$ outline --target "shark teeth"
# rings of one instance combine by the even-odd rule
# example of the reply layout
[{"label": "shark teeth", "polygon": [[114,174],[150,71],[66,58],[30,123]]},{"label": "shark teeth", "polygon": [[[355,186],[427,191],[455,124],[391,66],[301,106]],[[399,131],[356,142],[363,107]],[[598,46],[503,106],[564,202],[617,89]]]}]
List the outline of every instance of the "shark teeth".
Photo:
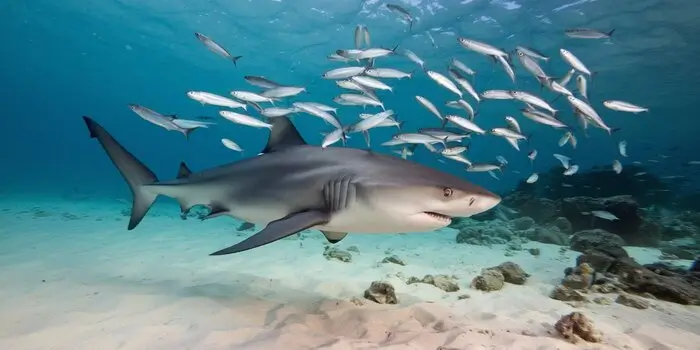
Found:
[{"label": "shark teeth", "polygon": [[443,221],[451,221],[452,218],[448,216],[439,213],[431,212],[423,212],[426,214],[436,219]]}]

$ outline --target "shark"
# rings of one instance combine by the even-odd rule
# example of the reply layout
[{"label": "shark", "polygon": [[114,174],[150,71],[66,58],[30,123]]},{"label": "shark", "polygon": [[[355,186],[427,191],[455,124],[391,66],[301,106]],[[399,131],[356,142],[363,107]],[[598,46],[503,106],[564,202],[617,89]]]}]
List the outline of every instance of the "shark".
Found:
[{"label": "shark", "polygon": [[127,230],[133,230],[142,221],[158,196],[175,198],[184,214],[196,205],[205,205],[209,210],[203,220],[225,216],[264,226],[262,230],[233,245],[209,254],[216,256],[242,252],[274,242],[307,229],[320,230],[333,245],[345,238],[348,233],[395,233],[428,232],[445,227],[456,217],[467,217],[487,211],[499,204],[501,199],[498,195],[456,176],[409,160],[364,149],[345,147],[321,147],[307,144],[288,116],[273,118],[267,144],[258,156],[193,173],[185,163],[181,163],[176,179],[160,181],[152,171],[127,150],[104,128],[88,116],[83,118],[91,137],[97,139],[108,156],[126,181],[133,195],[133,201]]}]

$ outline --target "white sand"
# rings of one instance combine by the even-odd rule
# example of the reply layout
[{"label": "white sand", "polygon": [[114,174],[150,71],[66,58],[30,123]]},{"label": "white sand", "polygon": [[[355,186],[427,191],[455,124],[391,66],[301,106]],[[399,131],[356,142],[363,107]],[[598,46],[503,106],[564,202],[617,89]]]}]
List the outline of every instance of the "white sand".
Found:
[{"label": "white sand", "polygon": [[[0,349],[266,349],[436,349],[441,346],[450,349],[700,349],[700,308],[655,301],[651,309],[639,310],[616,304],[605,306],[591,303],[577,309],[547,296],[575,259],[576,252],[559,253],[559,246],[533,244],[542,250],[540,258],[523,251],[511,257],[504,256],[504,249],[454,244],[455,231],[447,229],[436,233],[401,235],[351,235],[338,245],[339,249],[355,245],[362,251],[349,263],[326,260],[322,255],[325,240],[318,232],[307,233],[304,240],[286,240],[237,255],[210,258],[207,254],[241,240],[234,230],[238,223],[226,217],[205,222],[167,217],[177,209],[169,203],[159,203],[135,231],[125,231],[126,219],[119,214],[123,206],[115,201],[45,202],[29,199],[4,199],[0,208],[14,208],[0,213]],[[483,293],[470,288],[468,283],[484,268],[509,260],[518,263],[532,276],[524,287],[508,284],[499,292]],[[557,336],[552,326],[561,316],[577,310],[591,318],[604,335],[603,343],[570,344]],[[349,300],[360,297],[373,280],[385,279],[395,286],[400,305],[378,305],[366,300],[360,307]],[[397,277],[386,277],[400,272],[409,277],[430,274],[450,274],[458,277],[462,290],[450,294],[426,284],[405,285]],[[656,250],[632,249],[631,253],[644,263],[656,260]],[[408,265],[378,264],[388,250],[404,259]],[[32,213],[17,213],[18,208],[40,207],[54,215],[36,219]],[[60,216],[65,211],[85,218],[67,221]],[[470,294],[470,299],[456,300],[462,294]]]}]

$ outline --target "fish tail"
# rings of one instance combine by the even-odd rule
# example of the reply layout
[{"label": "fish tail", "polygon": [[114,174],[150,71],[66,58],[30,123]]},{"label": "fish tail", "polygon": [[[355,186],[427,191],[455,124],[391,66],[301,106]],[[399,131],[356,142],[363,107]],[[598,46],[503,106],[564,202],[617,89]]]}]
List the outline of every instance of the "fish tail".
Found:
[{"label": "fish tail", "polygon": [[613,29],[606,34],[610,37],[612,37],[612,36],[615,31],[615,29]]},{"label": "fish tail", "polygon": [[237,61],[244,56],[233,56],[231,59],[234,64],[234,66],[237,66]]},{"label": "fish tail", "polygon": [[611,135],[613,134],[611,133],[614,133],[622,129],[620,128],[622,127],[617,127],[615,128],[610,128],[608,131],[610,136]]},{"label": "fish tail", "polygon": [[90,137],[98,140],[107,154],[124,178],[129,186],[133,196],[133,200],[130,218],[128,226],[128,230],[134,229],[142,220],[159,194],[148,189],[148,185],[155,184],[158,180],[155,174],[121,145],[100,125],[91,118],[84,116],[83,118],[90,133]]}]

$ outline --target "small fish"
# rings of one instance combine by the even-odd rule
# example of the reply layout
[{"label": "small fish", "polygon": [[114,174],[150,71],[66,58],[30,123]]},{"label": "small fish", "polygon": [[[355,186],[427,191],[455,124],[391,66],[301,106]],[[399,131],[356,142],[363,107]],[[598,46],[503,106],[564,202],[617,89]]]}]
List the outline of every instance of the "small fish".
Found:
[{"label": "small fish", "polygon": [[618,160],[614,160],[612,166],[613,169],[616,174],[620,174],[622,172],[623,168],[623,167],[620,161]]},{"label": "small fish", "polygon": [[386,7],[390,10],[398,14],[404,18],[405,20],[409,22],[409,31],[411,31],[414,20],[412,16],[409,11],[398,5],[394,4],[387,4]]},{"label": "small fish", "polygon": [[343,141],[343,144],[345,144],[347,139],[350,137],[346,136],[345,131],[343,128],[339,128],[325,135],[324,139],[322,141],[322,148],[326,148],[331,145],[336,143],[341,140]]},{"label": "small fish", "polygon": [[262,96],[270,98],[282,98],[294,96],[307,91],[305,87],[289,86],[280,87],[274,88],[264,91],[261,95]]},{"label": "small fish", "polygon": [[363,50],[358,54],[356,55],[356,59],[362,60],[363,59],[370,59],[388,56],[393,55],[397,52],[393,51],[396,49],[373,48],[368,48],[370,49]]},{"label": "small fish", "polygon": [[469,172],[487,172],[495,170],[502,170],[502,165],[498,164],[499,165],[487,163],[474,163],[466,169]]},{"label": "small fish", "polygon": [[462,154],[450,155],[446,154],[442,154],[444,157],[450,159],[464,164],[468,167],[472,165],[473,163]]},{"label": "small fish", "polygon": [[646,175],[648,173],[644,172],[638,172],[632,175],[636,177],[637,177]]},{"label": "small fish", "polygon": [[447,73],[465,90],[478,102],[480,102],[481,98],[469,81],[463,77],[461,75],[456,69],[450,68]]},{"label": "small fish", "polygon": [[359,50],[362,46],[364,39],[364,27],[365,26],[357,24],[355,28],[354,34],[354,38],[355,48]]},{"label": "small fish", "polygon": [[369,88],[374,89],[393,91],[391,87],[380,81],[371,77],[365,76],[354,76],[349,79],[359,84]]},{"label": "small fish", "polygon": [[499,163],[504,166],[508,165],[508,161],[502,156],[498,155],[496,158]]},{"label": "small fish", "polygon": [[364,119],[362,119],[357,123],[353,125],[349,128],[349,132],[355,133],[356,132],[364,132],[379,125],[388,118],[394,114],[394,110],[386,110]]},{"label": "small fish", "polygon": [[448,78],[440,73],[430,70],[425,71],[429,77],[439,85],[448,90],[456,94],[462,99],[463,94],[455,84]]},{"label": "small fish", "polygon": [[449,142],[459,142],[465,138],[471,137],[469,136],[471,135],[462,133],[460,129],[447,127],[449,128],[422,128],[417,131],[422,134],[431,136]]},{"label": "small fish", "polygon": [[567,96],[569,95],[573,95],[573,93],[564,86],[562,85],[558,82],[554,80],[551,80],[548,86],[551,90],[557,93]]},{"label": "small fish", "polygon": [[533,163],[538,154],[538,151],[536,150],[532,150],[532,151],[528,153],[528,157]]},{"label": "small fish", "polygon": [[456,146],[452,147],[446,148],[441,151],[442,156],[455,156],[460,154],[466,151],[468,147],[462,146]]},{"label": "small fish", "polygon": [[611,213],[607,211],[599,210],[593,210],[595,211],[587,212],[583,212],[580,214],[587,215],[592,215],[599,218],[611,221],[615,221],[620,220],[618,217]]},{"label": "small fish", "polygon": [[429,111],[441,120],[443,120],[443,118],[440,112],[439,111],[432,102],[427,99],[427,98],[420,96],[416,95],[415,98],[417,101]]},{"label": "small fish", "polygon": [[298,110],[313,116],[315,116],[334,126],[337,129],[343,129],[340,123],[336,117],[325,110],[312,103],[306,102],[295,102],[291,105]]},{"label": "small fish", "polygon": [[521,128],[519,124],[515,118],[511,116],[506,116],[505,119],[510,129],[520,134],[522,134]]},{"label": "small fish", "polygon": [[233,56],[224,48],[206,36],[200,33],[195,32],[195,37],[207,47],[211,51],[219,55],[232,61],[237,66],[237,61],[243,56]]},{"label": "small fish", "polygon": [[[581,60],[577,58],[574,54],[569,51],[565,49],[560,49],[560,54],[563,59],[573,68],[580,72],[590,76],[592,75],[591,71],[583,64]],[[565,83],[561,85],[566,85]]]},{"label": "small fish", "polygon": [[572,147],[576,149],[577,142],[575,137],[571,131],[567,131],[560,139],[557,146],[562,147],[568,143],[571,142]]},{"label": "small fish", "polygon": [[177,131],[182,133],[185,137],[189,139],[189,134],[194,130],[198,128],[207,128],[211,123],[181,120],[171,116],[165,116],[146,107],[134,104],[129,104],[128,107],[135,113],[143,119],[151,123],[161,127],[169,131]]},{"label": "small fish", "polygon": [[559,80],[559,84],[560,84],[563,86],[567,86],[570,81],[576,72],[576,69],[570,69],[566,74],[566,75]]},{"label": "small fish", "polygon": [[519,140],[525,140],[528,138],[527,137],[509,128],[494,128],[490,130],[490,134],[497,136],[514,139]]},{"label": "small fish", "polygon": [[398,134],[393,136],[392,140],[400,141],[404,143],[429,144],[440,143],[444,145],[445,141],[436,137],[424,134],[418,133],[404,133]]},{"label": "small fish", "polygon": [[465,74],[472,75],[472,76],[476,74],[476,72],[457,59],[455,58],[451,58],[450,60],[450,64],[451,66],[456,68],[465,73]]},{"label": "small fish", "polygon": [[285,86],[264,77],[258,76],[244,76],[244,78],[249,84],[266,89],[271,89],[280,87]]},{"label": "small fish", "polygon": [[365,71],[365,75],[377,78],[393,78],[398,79],[407,78],[411,79],[413,74],[403,72],[399,70],[388,68],[372,68]]},{"label": "small fish", "polygon": [[501,65],[506,72],[513,83],[515,83],[516,78],[515,77],[515,73],[513,68],[511,65],[504,56],[495,56],[497,60]]},{"label": "small fish", "polygon": [[532,184],[533,183],[537,182],[539,175],[537,173],[533,173],[526,179],[526,183]]},{"label": "small fish", "polygon": [[562,165],[565,169],[569,169],[570,168],[570,164],[571,158],[568,157],[560,154],[553,154],[554,157],[560,161]]},{"label": "small fish", "polygon": [[321,111],[333,113],[335,114],[337,112],[337,108],[331,107],[320,103],[312,102],[304,102],[304,104],[314,107],[321,110]]},{"label": "small fish", "polygon": [[231,91],[231,95],[236,98],[243,101],[250,102],[258,103],[263,102],[267,102],[274,103],[274,100],[272,98],[266,97],[256,93],[245,91]]},{"label": "small fish", "polygon": [[222,143],[225,147],[238,152],[242,152],[243,150],[237,143],[227,138],[222,138],[221,141]]},{"label": "small fish", "polygon": [[550,58],[542,53],[532,48],[530,48],[522,46],[516,46],[516,52],[521,52],[525,55],[529,57],[541,60],[548,62]]},{"label": "small fish", "polygon": [[266,117],[273,118],[290,115],[296,113],[297,111],[296,109],[292,108],[288,108],[270,107],[272,108],[261,109],[260,114]]},{"label": "small fish", "polygon": [[190,91],[186,93],[188,97],[203,104],[207,104],[216,106],[232,108],[241,108],[247,111],[247,105],[242,103],[225,97],[210,93],[206,92],[198,91]]},{"label": "small fish", "polygon": [[465,118],[453,115],[446,115],[445,119],[466,130],[480,134],[484,134],[487,132],[481,128],[477,125],[471,121]]},{"label": "small fish", "polygon": [[576,81],[578,92],[585,100],[588,100],[587,87],[587,82],[586,78],[582,75],[578,75],[576,78]]},{"label": "small fish", "polygon": [[500,178],[495,174],[493,170],[489,170],[488,173],[491,177],[497,180],[500,180]]},{"label": "small fish", "polygon": [[573,38],[586,39],[609,39],[614,33],[615,29],[613,29],[608,32],[603,32],[595,29],[587,28],[572,28],[565,30],[565,34],[569,37]]},{"label": "small fish", "polygon": [[[378,127],[395,127],[400,130],[403,123],[400,123],[395,120],[390,116],[389,116],[377,125],[375,126]],[[375,116],[377,114],[369,114],[363,113],[359,115],[361,119],[367,119]],[[380,112],[383,113],[385,112]]]},{"label": "small fish", "polygon": [[626,157],[627,157],[627,141],[625,140],[623,140],[618,143],[618,149],[621,156]]},{"label": "small fish", "polygon": [[242,114],[237,113],[230,111],[220,111],[219,114],[226,119],[232,122],[243,125],[259,128],[266,128],[271,129],[272,125],[259,120],[253,117]]},{"label": "small fish", "polygon": [[346,102],[351,105],[366,106],[368,105],[381,107],[384,110],[384,106],[382,102],[375,99],[369,96],[357,94],[349,94],[341,94],[337,96],[334,100],[340,103]]},{"label": "small fish", "polygon": [[548,111],[552,114],[556,116],[557,110],[553,108],[550,104],[541,98],[532,94],[522,91],[510,91],[513,98],[520,101],[530,105],[535,106]]},{"label": "small fish", "polygon": [[472,106],[467,102],[461,99],[457,101],[450,101],[446,103],[446,106],[457,109],[462,109],[466,111],[469,115],[469,119],[472,120],[476,117],[476,113]]},{"label": "small fish", "polygon": [[423,69],[424,69],[424,65],[425,63],[420,57],[410,50],[406,49],[404,50],[404,54],[408,59],[417,64]]},{"label": "small fish", "polygon": [[534,58],[531,57],[521,50],[516,48],[516,51],[518,55],[518,58],[522,66],[536,78],[547,78],[547,75]]},{"label": "small fish", "polygon": [[605,130],[610,134],[612,134],[613,129],[606,125],[605,123],[596,111],[587,103],[571,95],[566,97],[567,99],[575,110],[577,110],[581,112],[597,126]]},{"label": "small fish", "polygon": [[344,67],[333,69],[324,73],[321,78],[332,80],[341,79],[347,79],[357,75],[363,74],[367,67],[350,66],[352,67]]},{"label": "small fish", "polygon": [[459,44],[466,49],[479,53],[483,55],[492,56],[497,56],[508,57],[509,55],[504,51],[488,44],[481,42],[462,37],[459,37],[458,40]]},{"label": "small fish", "polygon": [[579,166],[574,164],[567,168],[563,173],[563,175],[568,176],[574,175],[574,174],[578,172],[579,168]]},{"label": "small fish", "polygon": [[521,109],[522,114],[528,118],[534,121],[539,123],[557,128],[568,128],[568,126],[559,120],[555,118],[540,111],[531,109]]},{"label": "small fish", "polygon": [[603,102],[603,105],[608,108],[616,111],[636,113],[647,112],[649,111],[649,109],[632,104],[628,102],[616,100],[608,100]]},{"label": "small fish", "polygon": [[506,90],[488,90],[483,92],[482,92],[481,96],[485,99],[504,100],[513,100],[514,98],[510,91]]}]

